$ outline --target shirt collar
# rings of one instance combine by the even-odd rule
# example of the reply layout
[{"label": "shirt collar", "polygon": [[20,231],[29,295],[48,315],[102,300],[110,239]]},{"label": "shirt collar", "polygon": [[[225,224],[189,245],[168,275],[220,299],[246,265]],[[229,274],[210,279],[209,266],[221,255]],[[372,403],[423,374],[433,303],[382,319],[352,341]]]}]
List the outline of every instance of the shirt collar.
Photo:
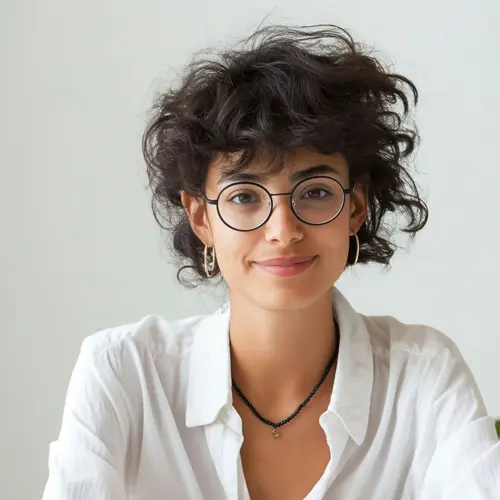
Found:
[{"label": "shirt collar", "polygon": [[335,287],[333,293],[333,303],[334,315],[340,329],[340,339],[339,354],[333,389],[328,411],[337,415],[346,430],[358,445],[362,444],[367,432],[373,386],[373,353],[369,333],[362,315],[356,312],[347,300]]},{"label": "shirt collar", "polygon": [[[356,312],[340,292],[334,287],[332,296],[334,315],[340,329],[340,346],[334,385],[328,411],[337,415],[346,430],[358,445],[364,440],[367,430],[373,384],[373,356],[369,334],[362,316]],[[232,404],[229,328],[229,306],[225,306],[200,322],[194,336],[191,357],[187,396],[186,425],[192,427],[213,423],[225,406]]]},{"label": "shirt collar", "polygon": [[192,427],[209,424],[215,421],[221,409],[226,405],[232,404],[230,353],[229,332],[229,306],[225,306],[201,321],[194,335],[191,356],[187,394],[186,425]]}]

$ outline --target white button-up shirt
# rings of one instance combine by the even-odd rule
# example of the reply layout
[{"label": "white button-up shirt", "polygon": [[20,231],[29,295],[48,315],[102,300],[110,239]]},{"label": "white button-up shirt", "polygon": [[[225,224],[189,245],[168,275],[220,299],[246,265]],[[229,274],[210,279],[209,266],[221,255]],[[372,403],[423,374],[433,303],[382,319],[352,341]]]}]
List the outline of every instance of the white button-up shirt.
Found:
[{"label": "white button-up shirt", "polygon": [[[85,340],[70,382],[60,435],[50,446],[49,475],[43,500],[190,500],[249,499],[239,451],[244,439],[241,419],[232,404],[230,356],[228,328],[230,311],[225,307],[214,314],[170,322],[157,316],[149,316],[136,323],[102,331]],[[490,500],[500,500],[500,446],[492,417],[488,417],[475,381],[454,343],[442,333],[428,327],[403,324],[391,317],[369,317],[356,313],[339,291],[334,289],[333,308],[340,332],[339,358],[330,404],[319,420],[332,455],[323,475],[307,496],[307,500],[331,499],[368,500]]]}]

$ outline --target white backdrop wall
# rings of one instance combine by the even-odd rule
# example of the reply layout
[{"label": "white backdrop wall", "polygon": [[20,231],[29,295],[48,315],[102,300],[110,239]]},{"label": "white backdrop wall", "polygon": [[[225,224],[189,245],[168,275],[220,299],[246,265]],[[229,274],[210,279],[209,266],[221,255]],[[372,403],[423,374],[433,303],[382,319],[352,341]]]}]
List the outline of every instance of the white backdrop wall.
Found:
[{"label": "white backdrop wall", "polygon": [[211,294],[183,290],[176,284],[173,267],[168,264],[161,235],[151,216],[139,141],[153,93],[162,89],[196,49],[227,45],[248,34],[269,14],[268,22],[303,23],[336,23],[350,30],[357,39],[371,44],[399,71],[415,81],[422,95],[416,118],[424,140],[416,158],[419,184],[424,188],[431,210],[430,222],[408,251],[401,251],[388,274],[373,266],[345,275],[338,286],[361,312],[396,315],[404,321],[432,324],[454,338],[474,372],[491,414],[500,415],[499,358],[500,244],[498,206],[500,183],[498,148],[500,129],[500,5],[497,0],[422,0],[417,3],[398,0],[303,1],[283,0],[226,1],[94,0],[83,2],[63,0],[0,0],[0,32],[1,70],[0,87],[0,235],[0,317],[1,325],[0,374],[0,481],[3,500],[39,499],[47,474],[48,443],[57,436],[66,388],[82,339],[100,328],[133,321],[150,312],[176,317],[212,310],[219,301]]}]

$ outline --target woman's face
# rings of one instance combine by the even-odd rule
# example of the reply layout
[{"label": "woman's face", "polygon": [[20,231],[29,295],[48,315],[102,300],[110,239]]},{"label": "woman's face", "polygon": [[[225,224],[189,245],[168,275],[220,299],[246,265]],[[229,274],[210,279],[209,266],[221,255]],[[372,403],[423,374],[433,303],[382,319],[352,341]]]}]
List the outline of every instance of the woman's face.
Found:
[{"label": "woman's face", "polygon": [[[290,207],[289,196],[273,196],[274,207],[270,217],[264,225],[252,231],[244,232],[233,230],[221,220],[216,207],[183,194],[183,203],[189,215],[193,229],[206,246],[215,247],[218,265],[232,297],[243,299],[263,308],[287,310],[307,307],[329,292],[346,267],[350,236],[356,233],[366,217],[366,191],[359,183],[353,194],[346,195],[344,208],[335,220],[324,225],[309,225],[297,218]],[[216,199],[223,188],[236,182],[251,180],[262,185],[271,193],[290,193],[300,180],[317,174],[334,178],[346,189],[350,187],[348,165],[341,154],[325,155],[310,149],[298,149],[288,157],[284,169],[277,175],[265,175],[257,163],[241,174],[237,174],[229,178],[223,175],[222,165],[215,163],[209,168],[205,190],[207,198]],[[252,191],[232,188],[225,191],[223,213],[232,225],[251,224],[266,215],[266,204],[261,203],[262,208],[255,208],[258,195]],[[322,202],[328,206],[329,189],[323,190],[323,184],[313,183],[310,188],[297,189],[297,205],[307,216],[315,217]]]}]

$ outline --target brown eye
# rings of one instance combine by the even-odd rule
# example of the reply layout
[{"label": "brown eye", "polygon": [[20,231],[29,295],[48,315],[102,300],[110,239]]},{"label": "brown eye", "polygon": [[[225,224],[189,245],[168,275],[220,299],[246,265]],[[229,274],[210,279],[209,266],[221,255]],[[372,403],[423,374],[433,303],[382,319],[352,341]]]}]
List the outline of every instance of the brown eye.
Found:
[{"label": "brown eye", "polygon": [[315,188],[307,191],[303,196],[306,199],[322,199],[333,196],[331,192],[325,189],[321,188]]},{"label": "brown eye", "polygon": [[258,196],[254,193],[246,192],[241,192],[233,195],[227,200],[230,202],[235,203],[240,205],[244,205],[253,203],[257,203],[260,201]]}]

